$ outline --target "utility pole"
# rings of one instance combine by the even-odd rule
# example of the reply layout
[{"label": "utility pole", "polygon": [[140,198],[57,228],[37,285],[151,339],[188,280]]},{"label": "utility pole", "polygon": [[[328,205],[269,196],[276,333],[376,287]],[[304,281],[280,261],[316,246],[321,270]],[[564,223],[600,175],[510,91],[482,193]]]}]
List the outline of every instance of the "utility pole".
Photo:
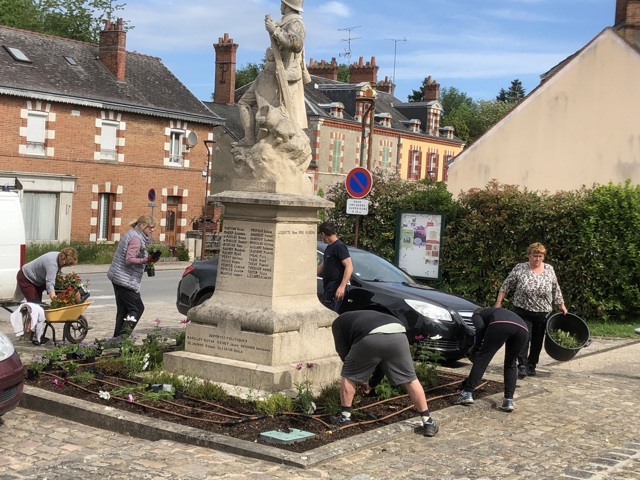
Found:
[{"label": "utility pole", "polygon": [[346,39],[342,39],[342,41],[344,41],[348,42],[348,46],[344,54],[340,53],[339,56],[344,56],[347,61],[350,59],[351,55],[351,41],[354,40],[362,38],[360,37],[351,38],[351,31],[358,28],[361,28],[361,26],[355,26],[353,27],[349,27],[341,29],[338,29],[338,31],[348,31],[348,38]]},{"label": "utility pole", "polygon": [[393,70],[392,85],[395,85],[396,62],[397,47],[397,43],[399,42],[403,42],[403,43],[407,41],[405,37],[401,39],[389,39],[394,42],[394,53]]}]

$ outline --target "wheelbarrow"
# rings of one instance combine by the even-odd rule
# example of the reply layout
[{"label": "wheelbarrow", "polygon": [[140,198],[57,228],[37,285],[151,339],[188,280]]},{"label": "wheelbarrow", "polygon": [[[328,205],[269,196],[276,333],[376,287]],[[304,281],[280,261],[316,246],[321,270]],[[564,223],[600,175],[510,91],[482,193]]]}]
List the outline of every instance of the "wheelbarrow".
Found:
[{"label": "wheelbarrow", "polygon": [[64,339],[73,344],[81,343],[85,339],[89,329],[88,321],[83,314],[93,301],[84,301],[83,303],[56,308],[45,308],[44,312],[46,320],[45,325],[44,336],[46,336],[46,331],[50,328],[52,332],[52,341],[57,347],[56,334],[54,324],[63,324],[63,335]]}]

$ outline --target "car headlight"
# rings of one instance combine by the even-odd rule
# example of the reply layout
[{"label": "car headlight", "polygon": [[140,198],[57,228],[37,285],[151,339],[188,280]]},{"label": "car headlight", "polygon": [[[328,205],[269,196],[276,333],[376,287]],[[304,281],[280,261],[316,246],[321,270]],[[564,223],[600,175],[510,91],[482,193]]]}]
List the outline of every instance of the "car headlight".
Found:
[{"label": "car headlight", "polygon": [[454,322],[450,312],[446,309],[429,303],[408,299],[403,300],[413,309],[421,315],[427,317],[431,319],[438,320],[446,322]]},{"label": "car headlight", "polygon": [[4,334],[0,333],[0,361],[6,360],[12,356],[15,351],[15,349],[10,339]]}]

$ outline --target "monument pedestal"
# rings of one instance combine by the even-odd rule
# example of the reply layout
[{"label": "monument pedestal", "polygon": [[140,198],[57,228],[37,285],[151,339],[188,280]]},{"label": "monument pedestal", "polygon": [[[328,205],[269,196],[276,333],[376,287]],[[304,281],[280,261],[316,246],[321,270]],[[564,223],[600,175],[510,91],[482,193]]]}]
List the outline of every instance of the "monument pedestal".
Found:
[{"label": "monument pedestal", "polygon": [[259,390],[274,391],[294,388],[295,384],[309,379],[316,388],[338,379],[342,363],[335,353],[331,324],[337,315],[320,304],[317,295],[317,209],[331,206],[331,202],[314,196],[238,191],[226,191],[213,196],[225,207],[220,255],[215,292],[211,299],[189,311],[186,335],[185,351],[165,354],[164,363],[166,370],[189,373],[214,381]]}]

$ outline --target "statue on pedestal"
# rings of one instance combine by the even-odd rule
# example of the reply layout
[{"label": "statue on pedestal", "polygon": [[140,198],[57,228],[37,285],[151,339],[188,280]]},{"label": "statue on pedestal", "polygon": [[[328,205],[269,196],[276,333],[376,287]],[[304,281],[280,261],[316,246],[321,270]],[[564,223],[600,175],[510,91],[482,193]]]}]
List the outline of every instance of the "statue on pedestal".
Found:
[{"label": "statue on pedestal", "polygon": [[245,137],[234,145],[233,150],[236,173],[242,178],[253,178],[278,182],[289,181],[289,175],[304,174],[311,158],[309,139],[303,129],[307,128],[307,121],[304,94],[304,84],[309,83],[311,79],[305,65],[304,54],[305,27],[301,17],[303,0],[282,0],[281,5],[282,18],[276,22],[267,14],[265,18],[265,29],[269,33],[271,45],[267,50],[265,67],[250,87],[239,100],[238,104]]}]

